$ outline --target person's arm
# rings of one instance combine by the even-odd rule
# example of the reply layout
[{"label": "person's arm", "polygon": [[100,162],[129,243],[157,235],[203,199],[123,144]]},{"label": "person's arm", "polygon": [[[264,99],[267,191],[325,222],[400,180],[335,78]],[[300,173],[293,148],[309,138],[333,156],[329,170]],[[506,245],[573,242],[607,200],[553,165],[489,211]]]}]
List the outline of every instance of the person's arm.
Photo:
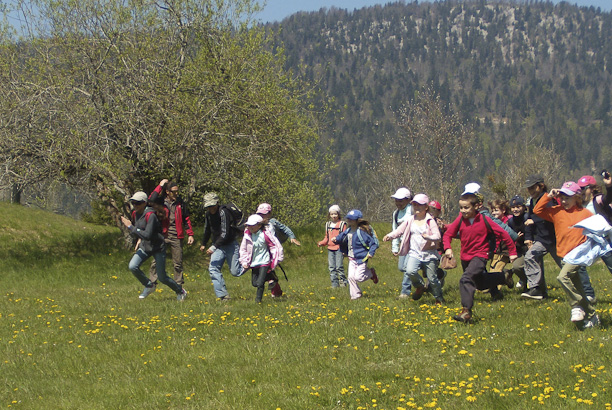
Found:
[{"label": "person's arm", "polygon": [[[509,233],[500,226],[495,223],[490,217],[490,226],[494,233],[497,238],[504,242],[509,251],[509,255],[511,260],[516,259],[517,255],[516,247],[514,241],[511,237]],[[484,219],[489,217],[483,215]]]},{"label": "person's arm", "polygon": [[550,193],[544,194],[533,208],[533,213],[541,218],[550,222],[554,222],[551,215],[551,210],[555,207],[549,207],[548,204],[552,201],[554,197],[559,191],[553,188]]},{"label": "person's arm", "polygon": [[[401,223],[397,228],[383,237],[383,241],[388,241],[392,239],[395,239],[403,235],[405,231],[408,224],[408,221],[413,217],[409,216],[406,220]],[[399,252],[399,246],[397,251]]]},{"label": "person's arm", "polygon": [[[157,217],[154,212],[151,212],[146,220],[146,224],[145,229],[141,229],[137,228],[133,225],[128,226],[129,231],[138,238],[142,240],[151,240],[154,236],[156,232],[160,230],[159,221]],[[146,214],[144,217],[147,218]]]},{"label": "person's arm", "polygon": [[194,233],[191,220],[190,219],[190,214],[187,206],[183,201],[181,204],[181,211],[183,222],[183,229],[185,229],[185,233],[187,234],[188,238],[187,244],[191,246],[194,242]]},{"label": "person's arm", "polygon": [[459,223],[463,215],[459,215],[452,223],[446,226],[446,230],[442,238],[443,242],[443,247],[445,251],[450,250],[452,256],[452,252],[451,245],[452,239],[456,237],[459,231]]},{"label": "person's arm", "polygon": [[324,239],[317,243],[319,247],[326,246],[327,246],[330,240],[329,235],[329,231],[330,231],[329,227],[329,223],[326,223],[325,226],[325,234]]},{"label": "person's arm", "polygon": [[290,241],[292,243],[298,246],[301,246],[301,243],[297,240],[295,235],[291,229],[287,226],[280,222],[280,221],[276,220],[275,223],[275,227],[284,233]]},{"label": "person's arm", "polygon": [[203,237],[200,249],[202,251],[206,250],[206,246],[211,236],[212,232],[211,228],[210,219],[208,215],[206,215],[205,218],[205,225]]}]

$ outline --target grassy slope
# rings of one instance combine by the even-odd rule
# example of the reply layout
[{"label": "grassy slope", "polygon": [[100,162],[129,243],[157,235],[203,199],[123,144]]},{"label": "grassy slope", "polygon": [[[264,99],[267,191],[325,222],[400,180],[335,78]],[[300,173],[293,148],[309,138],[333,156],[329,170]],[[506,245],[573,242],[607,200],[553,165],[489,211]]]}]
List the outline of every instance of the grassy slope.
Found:
[{"label": "grassy slope", "polygon": [[[429,294],[417,302],[396,299],[401,279],[386,242],[373,261],[381,278],[381,284],[364,283],[365,298],[350,302],[347,289],[333,290],[329,287],[325,253],[320,254],[315,245],[322,235],[320,227],[298,232],[303,247],[287,246],[285,267],[290,280],[281,282],[288,298],[276,301],[265,295],[263,304],[255,306],[250,277],[236,278],[226,275],[227,286],[233,298],[229,303],[216,302],[206,270],[207,262],[194,246],[186,251],[188,301],[177,304],[171,291],[163,288],[143,302],[137,299],[141,287],[126,269],[130,253],[118,247],[118,230],[89,225],[44,212],[6,205],[0,236],[0,256],[4,262],[0,283],[0,344],[2,348],[0,406],[33,409],[64,408],[173,408],[256,409],[367,408],[390,409],[413,408],[497,408],[534,407],[540,400],[545,408],[580,407],[591,402],[596,408],[610,408],[610,307],[610,274],[599,264],[590,270],[605,327],[580,333],[569,322],[569,309],[555,279],[556,269],[549,268],[547,276],[553,298],[544,302],[523,301],[516,291],[506,291],[506,301],[491,304],[487,295],[477,294],[477,324],[464,327],[449,318],[459,310],[458,269],[449,273],[446,289],[447,307],[432,306]],[[383,224],[375,226],[381,237],[389,227]]]}]

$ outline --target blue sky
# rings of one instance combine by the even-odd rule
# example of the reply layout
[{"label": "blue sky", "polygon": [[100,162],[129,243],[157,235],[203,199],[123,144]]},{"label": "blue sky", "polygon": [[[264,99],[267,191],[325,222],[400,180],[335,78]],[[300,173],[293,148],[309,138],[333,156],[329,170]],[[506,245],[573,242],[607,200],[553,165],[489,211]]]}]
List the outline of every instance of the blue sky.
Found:
[{"label": "blue sky", "polygon": [[[378,4],[385,4],[389,1],[363,0],[266,0],[258,0],[262,3],[266,2],[266,6],[262,12],[258,17],[262,22],[279,21],[292,14],[299,11],[316,11],[322,8],[327,8],[334,7],[344,9],[351,11],[357,9]],[[610,11],[612,6],[612,0],[570,0],[567,2],[581,6],[590,6],[599,7],[605,11]],[[557,4],[560,0],[553,0]]]}]

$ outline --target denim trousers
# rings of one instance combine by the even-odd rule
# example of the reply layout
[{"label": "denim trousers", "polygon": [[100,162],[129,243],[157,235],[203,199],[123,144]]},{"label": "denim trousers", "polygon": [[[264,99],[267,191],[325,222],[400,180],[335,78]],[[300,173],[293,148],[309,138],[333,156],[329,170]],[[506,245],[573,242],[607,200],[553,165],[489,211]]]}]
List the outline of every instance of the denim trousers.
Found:
[{"label": "denim trousers", "polygon": [[245,273],[245,269],[240,265],[239,258],[239,244],[234,240],[232,243],[218,247],[211,256],[209,267],[209,272],[213,285],[214,290],[217,298],[228,296],[228,292],[226,286],[221,270],[221,269],[226,260],[230,271],[233,276],[238,277]]},{"label": "denim trousers", "polygon": [[178,294],[182,292],[182,286],[178,284],[171,278],[167,276],[165,268],[166,262],[166,252],[156,252],[151,255],[148,254],[142,249],[138,249],[129,262],[129,269],[133,274],[144,286],[149,287],[153,284],[140,268],[141,265],[152,255],[155,260],[157,277],[159,281],[169,287]]},{"label": "denim trousers", "polygon": [[438,259],[433,259],[427,262],[420,261],[420,260],[410,256],[406,256],[406,265],[402,288],[402,293],[406,294],[410,294],[410,288],[408,288],[406,293],[406,288],[405,284],[411,282],[415,287],[419,288],[425,285],[423,278],[419,273],[419,271],[422,267],[425,271],[429,284],[430,291],[436,299],[440,299],[442,296],[442,291],[440,282],[437,273]]},{"label": "denim trousers", "polygon": [[346,276],[344,272],[343,258],[344,256],[340,250],[328,250],[328,265],[332,287],[338,287],[340,283],[348,283]]}]

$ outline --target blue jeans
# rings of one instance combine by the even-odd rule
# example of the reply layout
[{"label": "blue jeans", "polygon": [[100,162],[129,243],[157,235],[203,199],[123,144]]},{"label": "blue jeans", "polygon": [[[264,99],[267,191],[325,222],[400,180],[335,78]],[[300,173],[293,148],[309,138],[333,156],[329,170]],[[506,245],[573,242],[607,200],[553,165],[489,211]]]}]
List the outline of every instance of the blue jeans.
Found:
[{"label": "blue jeans", "polygon": [[348,282],[344,272],[343,259],[343,253],[339,250],[328,250],[328,265],[332,287],[338,287],[340,282],[341,283],[347,284]]},{"label": "blue jeans", "polygon": [[232,243],[218,247],[211,256],[209,267],[209,271],[216,297],[221,298],[229,295],[228,294],[223,276],[221,272],[221,268],[226,260],[231,274],[236,277],[241,276],[245,272],[244,268],[240,265],[239,258],[239,244],[235,241]]},{"label": "blue jeans", "polygon": [[434,259],[427,262],[423,262],[413,257],[407,256],[405,275],[404,274],[402,293],[407,294],[411,293],[409,288],[407,292],[404,287],[404,283],[411,282],[415,287],[419,288],[425,286],[425,283],[419,272],[421,268],[425,269],[429,284],[430,291],[436,299],[442,299],[442,293],[441,286],[437,274],[438,260]]},{"label": "blue jeans", "polygon": [[398,258],[398,269],[404,274],[403,278],[402,287],[401,293],[404,294],[409,295],[411,292],[412,283],[408,276],[406,274],[406,265],[408,257],[407,255],[403,255],[402,257],[401,254]]},{"label": "blue jeans", "polygon": [[159,281],[169,287],[178,294],[182,292],[182,286],[178,285],[172,278],[168,277],[165,270],[166,260],[166,252],[156,252],[151,255],[147,254],[143,249],[138,249],[129,262],[129,269],[133,274],[144,286],[149,287],[154,285],[139,267],[152,255],[155,260],[157,277]]},{"label": "blue jeans", "polygon": [[610,273],[612,273],[612,253],[609,254],[601,257],[602,261],[604,262]]}]

